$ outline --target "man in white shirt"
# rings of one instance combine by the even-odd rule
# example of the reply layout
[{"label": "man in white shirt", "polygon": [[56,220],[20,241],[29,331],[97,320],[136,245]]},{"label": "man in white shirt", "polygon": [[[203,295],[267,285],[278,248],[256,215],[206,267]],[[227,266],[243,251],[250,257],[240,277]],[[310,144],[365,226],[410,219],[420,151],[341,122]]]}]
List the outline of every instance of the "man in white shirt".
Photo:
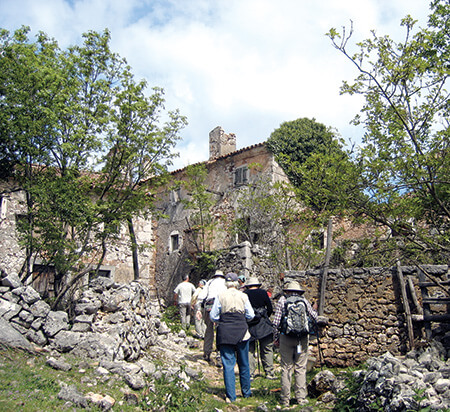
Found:
[{"label": "man in white shirt", "polygon": [[191,301],[192,297],[195,292],[195,287],[189,280],[189,275],[184,275],[182,282],[178,284],[174,291],[174,304],[178,306],[179,311],[181,319],[181,323],[183,328],[188,329],[190,325]]}]

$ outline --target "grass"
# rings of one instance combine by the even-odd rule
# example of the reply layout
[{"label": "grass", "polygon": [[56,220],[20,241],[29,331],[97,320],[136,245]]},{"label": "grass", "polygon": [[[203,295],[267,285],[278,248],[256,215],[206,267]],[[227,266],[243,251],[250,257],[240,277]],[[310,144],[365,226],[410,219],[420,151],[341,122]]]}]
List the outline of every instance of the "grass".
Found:
[{"label": "grass", "polygon": [[[205,379],[189,382],[189,387],[187,391],[181,378],[163,376],[156,380],[149,380],[147,387],[138,391],[131,390],[118,375],[110,375],[104,379],[95,374],[96,362],[78,359],[65,354],[65,360],[73,366],[69,372],[55,370],[46,364],[46,356],[42,354],[33,354],[15,349],[0,347],[0,410],[4,412],[16,412],[57,411],[64,410],[79,411],[87,410],[73,405],[68,406],[65,401],[58,398],[62,383],[75,386],[85,397],[89,392],[110,396],[117,401],[111,411],[178,411],[195,412],[220,410],[225,411],[255,411],[264,404],[264,410],[275,411],[279,401],[280,380],[268,380],[261,376],[255,378],[252,384],[253,397],[246,399],[239,397],[235,403],[229,406],[224,400],[224,388],[221,370],[217,370],[215,382]],[[319,411],[322,410],[315,405],[315,400],[310,400],[311,410]],[[101,411],[100,407],[89,403],[89,411]],[[301,406],[294,406],[292,411],[301,410]],[[308,380],[312,378],[315,372],[308,374]],[[237,390],[239,394],[239,382],[237,378]]]}]

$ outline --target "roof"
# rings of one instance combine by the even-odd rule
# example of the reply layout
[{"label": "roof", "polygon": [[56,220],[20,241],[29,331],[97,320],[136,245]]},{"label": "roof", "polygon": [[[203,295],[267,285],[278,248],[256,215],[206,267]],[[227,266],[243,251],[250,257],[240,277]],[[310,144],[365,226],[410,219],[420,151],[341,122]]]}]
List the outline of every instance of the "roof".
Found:
[{"label": "roof", "polygon": [[[204,164],[208,164],[213,163],[219,160],[222,160],[240,153],[254,149],[258,147],[261,147],[265,145],[265,142],[261,142],[250,146],[245,147],[240,149],[218,157],[213,159],[208,159],[210,160],[195,163],[192,165]],[[175,174],[180,172],[186,169],[187,165],[186,167],[175,170],[169,173],[171,174]]]}]

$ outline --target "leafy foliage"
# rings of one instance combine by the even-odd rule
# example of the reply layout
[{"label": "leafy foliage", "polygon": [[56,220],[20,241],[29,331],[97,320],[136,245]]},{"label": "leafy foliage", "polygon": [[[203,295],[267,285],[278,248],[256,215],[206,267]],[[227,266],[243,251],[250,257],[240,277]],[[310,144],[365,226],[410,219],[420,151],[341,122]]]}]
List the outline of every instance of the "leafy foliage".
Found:
[{"label": "leafy foliage", "polygon": [[[449,252],[450,192],[449,121],[449,94],[446,88],[450,74],[448,63],[448,42],[450,30],[448,16],[450,9],[448,1],[432,1],[428,28],[415,31],[415,21],[409,16],[402,20],[402,25],[405,29],[405,40],[397,43],[388,36],[379,36],[374,32],[371,38],[357,44],[360,51],[352,55],[347,46],[353,32],[339,34],[334,28],[328,34],[335,48],[351,61],[359,71],[359,75],[353,83],[344,82],[341,93],[362,94],[366,98],[361,114],[355,117],[354,124],[363,123],[366,129],[362,146],[352,159],[351,165],[353,185],[357,190],[349,190],[344,199],[338,200],[352,214],[362,216],[389,229],[392,235],[396,237],[398,250],[403,251],[416,249],[415,257],[408,257],[409,261],[416,261],[425,254],[434,257],[435,263],[448,260]],[[318,176],[314,176],[318,187],[323,187]]]},{"label": "leafy foliage", "polygon": [[[124,223],[128,223],[131,235],[133,217],[146,214],[152,207],[152,196],[157,185],[163,182],[166,170],[174,155],[173,148],[186,121],[177,111],[164,113],[163,89],[157,88],[147,97],[145,81],[135,81],[127,62],[109,49],[110,34],[107,30],[102,33],[88,32],[83,35],[84,43],[61,50],[56,41],[41,32],[34,43],[28,39],[29,28],[23,27],[11,35],[5,30],[0,31],[0,126],[2,153],[0,160],[6,174],[12,175],[21,189],[25,190],[27,211],[19,226],[21,241],[27,252],[27,261],[24,265],[23,279],[30,276],[34,260],[38,258],[62,275],[72,272],[74,282],[93,267],[100,265],[105,256],[109,244],[117,238]],[[160,120],[163,114],[167,119],[164,123]],[[131,236],[130,241],[135,250],[136,246]]]},{"label": "leafy foliage", "polygon": [[191,212],[189,216],[189,228],[190,240],[195,246],[197,251],[202,253],[210,250],[212,238],[217,224],[213,218],[211,213],[211,209],[214,204],[214,195],[208,191],[208,187],[206,183],[208,172],[204,164],[189,165],[186,169],[186,175],[187,179],[182,182],[183,187],[187,190],[189,198],[182,201]]},{"label": "leafy foliage", "polygon": [[300,185],[304,177],[297,169],[308,160],[314,153],[332,153],[341,151],[340,144],[335,132],[330,128],[318,122],[314,119],[300,118],[299,119],[282,123],[279,128],[273,131],[266,143],[269,150],[274,154],[277,161],[289,177],[294,186]]}]

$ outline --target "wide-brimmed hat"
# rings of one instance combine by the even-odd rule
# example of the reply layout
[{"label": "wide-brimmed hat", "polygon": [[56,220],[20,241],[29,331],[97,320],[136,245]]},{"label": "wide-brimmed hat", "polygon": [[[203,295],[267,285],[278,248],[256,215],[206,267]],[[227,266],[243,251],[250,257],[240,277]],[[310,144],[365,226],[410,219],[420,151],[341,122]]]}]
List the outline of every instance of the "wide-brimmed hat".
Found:
[{"label": "wide-brimmed hat", "polygon": [[257,277],[250,277],[247,281],[245,285],[246,287],[257,286],[261,286],[261,281],[260,283]]},{"label": "wide-brimmed hat", "polygon": [[231,273],[229,273],[225,276],[225,280],[228,282],[237,282],[238,280],[238,275],[235,273],[229,272]]},{"label": "wide-brimmed hat", "polygon": [[300,285],[297,281],[290,281],[284,286],[283,290],[286,291],[296,292],[300,293],[304,293],[305,291]]},{"label": "wide-brimmed hat", "polygon": [[216,270],[213,276],[215,277],[218,276],[225,277],[224,273],[220,270]]}]

